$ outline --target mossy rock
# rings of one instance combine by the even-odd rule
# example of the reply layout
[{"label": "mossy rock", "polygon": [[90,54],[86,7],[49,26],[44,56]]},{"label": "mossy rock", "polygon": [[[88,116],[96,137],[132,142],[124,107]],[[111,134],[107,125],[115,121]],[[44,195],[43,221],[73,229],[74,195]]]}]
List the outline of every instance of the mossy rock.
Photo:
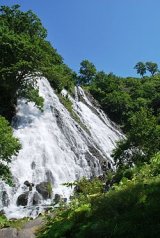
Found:
[{"label": "mossy rock", "polygon": [[47,199],[51,198],[52,192],[52,186],[50,182],[42,182],[36,185],[36,189],[38,192],[38,193],[42,195],[43,199]]}]

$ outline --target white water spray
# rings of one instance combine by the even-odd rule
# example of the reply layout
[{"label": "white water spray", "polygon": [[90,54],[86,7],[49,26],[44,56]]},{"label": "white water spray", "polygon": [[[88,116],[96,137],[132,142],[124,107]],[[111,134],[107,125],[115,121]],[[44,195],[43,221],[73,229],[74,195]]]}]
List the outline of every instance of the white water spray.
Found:
[{"label": "white water spray", "polygon": [[[1,182],[1,194],[0,209],[4,210],[8,218],[20,218],[26,216],[30,216],[35,217],[42,210],[44,205],[50,204],[56,193],[65,198],[69,198],[71,193],[71,189],[65,187],[62,183],[72,182],[84,176],[86,177],[97,176],[102,173],[101,165],[103,161],[111,162],[110,154],[115,146],[115,142],[123,136],[113,125],[102,111],[94,106],[86,96],[84,92],[81,88],[77,88],[75,99],[69,97],[73,104],[73,109],[87,130],[85,131],[77,122],[73,120],[70,114],[60,102],[46,78],[38,79],[39,93],[44,99],[44,111],[42,112],[31,103],[27,104],[25,100],[19,100],[17,107],[17,114],[13,121],[14,131],[14,135],[20,140],[22,147],[17,157],[14,157],[11,166],[11,170],[14,177],[15,185],[13,188]],[[47,181],[53,187],[53,193],[50,199],[45,199],[37,192],[36,185]],[[27,202],[26,206],[17,206],[17,198],[23,194],[27,194]],[[34,195],[38,193],[37,205],[34,207],[33,200]],[[27,180],[32,186],[31,190],[23,183]],[[82,102],[78,100],[78,93],[83,98]],[[63,89],[62,93],[65,97],[67,92]],[[5,195],[5,202],[1,197]]]}]

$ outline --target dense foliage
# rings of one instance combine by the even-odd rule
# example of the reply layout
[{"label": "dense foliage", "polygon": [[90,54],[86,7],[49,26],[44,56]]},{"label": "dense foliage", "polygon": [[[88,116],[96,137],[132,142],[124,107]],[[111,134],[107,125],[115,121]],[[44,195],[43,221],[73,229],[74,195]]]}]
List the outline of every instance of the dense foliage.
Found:
[{"label": "dense foliage", "polygon": [[87,84],[91,83],[94,78],[94,77],[96,74],[96,69],[94,65],[94,64],[87,60],[83,60],[80,65],[80,76],[78,78],[78,84]]},{"label": "dense foliage", "polygon": [[16,155],[20,148],[21,147],[19,142],[18,139],[14,138],[12,134],[12,129],[9,125],[8,121],[4,118],[0,116],[0,178],[7,181],[9,184],[11,181],[11,175],[9,169],[7,165],[11,160],[11,156],[14,155]]},{"label": "dense foliage", "polygon": [[64,86],[70,88],[73,84],[74,74],[63,62],[62,58],[46,39],[47,33],[40,20],[32,11],[23,12],[19,9],[20,5],[15,5],[12,7],[2,6],[0,10],[0,53],[1,57],[0,62],[0,90],[2,93],[0,99],[0,114],[10,119],[13,115],[17,97],[25,97],[29,101],[34,101],[37,106],[41,108],[43,107],[43,99],[38,94],[38,90],[36,87],[36,79],[31,76],[47,76],[53,85],[55,89],[61,90]]},{"label": "dense foliage", "polygon": [[[92,181],[88,181],[88,183],[84,180],[80,181],[80,185],[84,187],[79,194],[75,194],[75,197],[71,203],[67,208],[63,206],[55,212],[54,218],[49,216],[45,228],[39,233],[38,237],[43,238],[63,238],[61,237],[70,238],[90,238],[88,237],[109,238],[158,238],[160,233],[160,228],[159,224],[160,216],[159,214],[160,210],[160,205],[159,201],[160,197],[160,192],[159,188],[160,184],[160,155],[158,154],[153,158],[151,159],[150,164],[143,165],[141,168],[136,167],[130,171],[132,175],[130,179],[124,177],[119,184],[115,184],[109,192],[105,193],[101,192],[102,183],[97,183],[97,179]],[[96,193],[92,187],[97,188]]]},{"label": "dense foliage", "polygon": [[[116,150],[114,151],[113,156],[118,167],[119,166],[125,164],[131,165],[136,164],[142,163],[145,161],[149,161],[150,157],[152,156],[160,150],[160,73],[155,74],[151,71],[152,76],[148,77],[143,77],[142,79],[136,78],[122,78],[118,77],[111,73],[107,74],[103,72],[97,72],[92,81],[87,87],[87,88],[98,101],[104,111],[108,114],[111,119],[120,125],[121,129],[125,132],[126,136],[123,140],[119,142]],[[147,62],[146,64],[149,70],[149,66],[155,68],[155,64],[151,62]]]}]

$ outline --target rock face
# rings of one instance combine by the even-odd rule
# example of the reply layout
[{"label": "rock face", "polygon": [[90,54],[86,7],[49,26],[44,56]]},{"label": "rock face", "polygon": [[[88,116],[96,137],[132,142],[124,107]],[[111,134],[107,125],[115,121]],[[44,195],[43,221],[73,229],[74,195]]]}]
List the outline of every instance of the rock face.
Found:
[{"label": "rock face", "polygon": [[36,185],[36,189],[38,192],[39,193],[42,195],[43,199],[47,199],[51,198],[52,190],[51,183],[49,182],[42,182]]},{"label": "rock face", "polygon": [[28,202],[28,200],[29,192],[26,192],[22,194],[17,198],[17,206],[21,206],[19,205],[23,206],[26,206]]},{"label": "rock face", "polygon": [[40,198],[39,194],[36,192],[35,192],[33,196],[32,204],[34,205],[38,205],[39,204],[41,199]]},{"label": "rock face", "polygon": [[36,236],[35,237],[35,232],[44,224],[43,219],[40,217],[36,219],[28,222],[23,226],[21,230],[18,230],[14,228],[6,228],[0,229],[0,238],[35,238]]},{"label": "rock face", "polygon": [[57,194],[55,194],[54,203],[56,204],[60,202],[61,200],[61,195]]},{"label": "rock face", "polygon": [[23,229],[23,230],[18,231],[18,234],[17,238],[35,238],[35,236],[31,230],[27,229]]},{"label": "rock face", "polygon": [[0,232],[0,238],[35,238],[35,235],[33,233],[30,229],[25,229],[18,231],[17,229],[13,228],[3,228],[5,229],[1,229]]},{"label": "rock face", "polygon": [[0,238],[17,238],[17,229],[13,228],[3,228],[5,229],[1,229],[0,232]]},{"label": "rock face", "polygon": [[2,202],[3,206],[6,206],[6,208],[9,204],[9,200],[8,195],[6,191],[3,191],[2,196]]}]

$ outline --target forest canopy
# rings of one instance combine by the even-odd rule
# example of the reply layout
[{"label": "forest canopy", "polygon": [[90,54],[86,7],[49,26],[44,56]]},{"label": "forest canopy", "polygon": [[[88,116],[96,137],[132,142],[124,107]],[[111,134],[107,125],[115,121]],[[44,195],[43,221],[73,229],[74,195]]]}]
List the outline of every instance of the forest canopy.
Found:
[{"label": "forest canopy", "polygon": [[0,114],[10,119],[11,119],[14,113],[14,106],[16,103],[17,97],[25,97],[29,101],[34,101],[39,108],[43,108],[43,99],[38,95],[38,91],[35,85],[35,80],[28,80],[32,77],[27,76],[40,76],[38,77],[46,76],[54,86],[55,89],[60,90],[64,87],[70,88],[73,83],[74,78],[74,74],[63,62],[62,58],[46,39],[47,33],[40,20],[32,11],[22,12],[19,5],[15,5],[11,7],[5,6],[0,7],[0,20],[1,24],[0,29],[0,53],[1,57],[0,62],[0,90],[2,94],[0,98]]}]

